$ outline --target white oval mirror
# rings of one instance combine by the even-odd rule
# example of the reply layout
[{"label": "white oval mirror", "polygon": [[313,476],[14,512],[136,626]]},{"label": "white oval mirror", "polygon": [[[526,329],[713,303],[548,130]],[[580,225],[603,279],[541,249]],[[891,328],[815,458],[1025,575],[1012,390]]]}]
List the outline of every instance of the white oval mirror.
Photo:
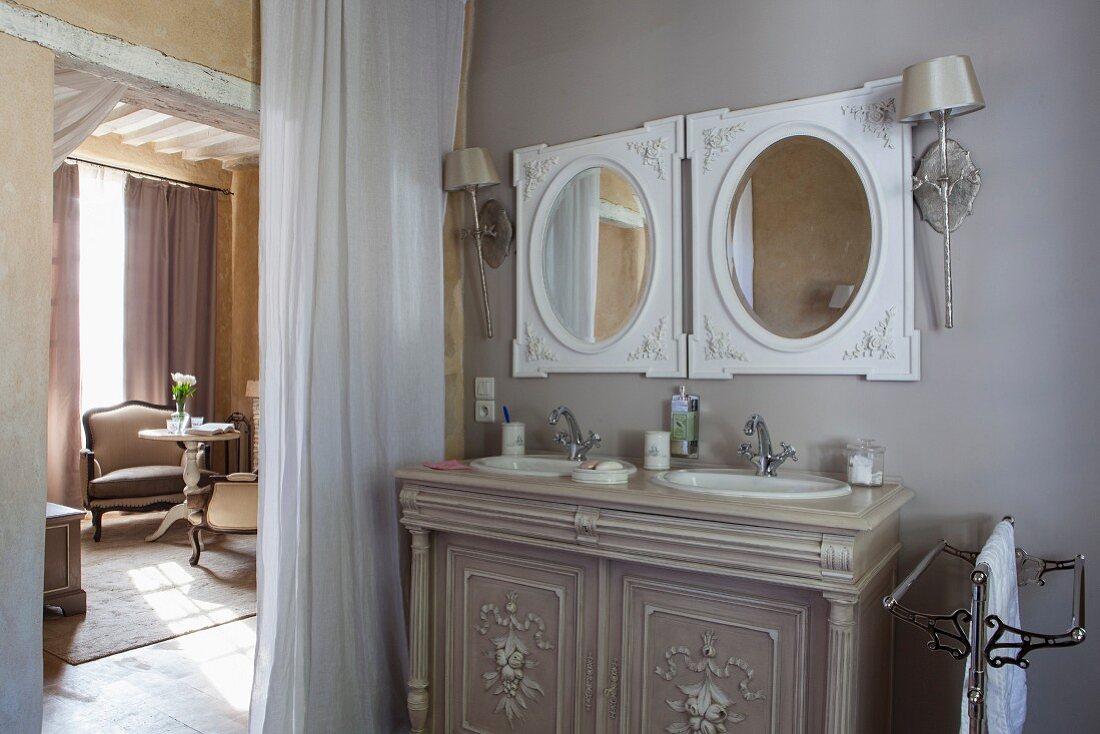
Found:
[{"label": "white oval mirror", "polygon": [[560,192],[549,215],[543,252],[543,273],[548,300],[558,321],[574,338],[593,344],[612,339],[629,326],[645,295],[650,271],[650,237],[645,210],[637,191],[625,177],[611,168],[598,166],[585,169],[574,176]]},{"label": "white oval mirror", "polygon": [[799,134],[777,141],[756,157],[737,186],[727,223],[727,253],[731,277],[742,303],[761,325],[777,336],[796,339],[815,335],[835,323],[849,309],[866,277],[871,248],[872,229],[867,194],[854,166],[839,149],[819,138]]}]

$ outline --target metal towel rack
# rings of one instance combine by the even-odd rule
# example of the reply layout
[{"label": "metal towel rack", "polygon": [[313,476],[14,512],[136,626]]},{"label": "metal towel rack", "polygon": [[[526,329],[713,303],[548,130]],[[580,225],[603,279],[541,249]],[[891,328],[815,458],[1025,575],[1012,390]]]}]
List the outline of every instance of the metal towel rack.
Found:
[{"label": "metal towel rack", "polygon": [[[1045,585],[1044,576],[1049,572],[1072,570],[1074,574],[1071,616],[1068,631],[1049,635],[1011,627],[995,614],[987,614],[987,584],[991,570],[987,564],[975,564],[979,553],[953,547],[942,538],[923,558],[912,571],[883,601],[884,607],[896,617],[925,631],[932,639],[926,644],[931,651],[943,650],[959,661],[969,656],[970,668],[967,692],[971,734],[983,734],[985,719],[985,683],[987,667],[1000,668],[1007,664],[1027,668],[1030,664],[1027,657],[1033,650],[1073,646],[1085,641],[1085,555],[1079,555],[1067,560],[1053,561],[1037,558],[1016,547],[1018,586]],[[957,557],[974,566],[971,576],[972,593],[970,609],[959,609],[949,614],[925,614],[903,606],[900,600],[942,552]],[[1003,638],[1010,633],[1018,635],[1019,641]],[[1014,524],[1013,518],[1009,516],[1003,519]]]}]

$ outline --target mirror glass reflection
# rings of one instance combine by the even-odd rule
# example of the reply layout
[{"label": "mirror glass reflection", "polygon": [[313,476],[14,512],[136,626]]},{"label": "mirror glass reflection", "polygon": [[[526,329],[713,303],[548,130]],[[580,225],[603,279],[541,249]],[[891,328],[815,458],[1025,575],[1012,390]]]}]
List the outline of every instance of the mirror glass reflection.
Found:
[{"label": "mirror glass reflection", "polygon": [[598,343],[614,337],[629,325],[644,296],[650,268],[650,238],[644,207],[634,186],[617,171],[604,167],[590,167],[574,176],[557,197],[548,220],[543,258],[545,285],[550,303],[558,320],[573,337],[589,343]]},{"label": "mirror glass reflection", "polygon": [[850,308],[866,275],[871,249],[871,222],[867,196],[859,176],[847,157],[833,145],[812,136],[792,136],[772,144],[753,161],[734,194],[727,225],[727,257],[735,288],[747,309],[772,333],[786,338],[804,338],[822,331],[837,321]]}]

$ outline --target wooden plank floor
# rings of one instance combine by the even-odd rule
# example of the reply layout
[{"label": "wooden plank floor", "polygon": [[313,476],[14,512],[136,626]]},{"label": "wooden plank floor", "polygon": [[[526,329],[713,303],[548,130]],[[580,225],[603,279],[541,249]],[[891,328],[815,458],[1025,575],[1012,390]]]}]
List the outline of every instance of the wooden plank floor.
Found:
[{"label": "wooden plank floor", "polygon": [[43,731],[47,734],[178,734],[239,734],[246,731],[248,705],[252,678],[255,641],[255,617],[218,626],[76,666],[44,653],[44,708]]}]

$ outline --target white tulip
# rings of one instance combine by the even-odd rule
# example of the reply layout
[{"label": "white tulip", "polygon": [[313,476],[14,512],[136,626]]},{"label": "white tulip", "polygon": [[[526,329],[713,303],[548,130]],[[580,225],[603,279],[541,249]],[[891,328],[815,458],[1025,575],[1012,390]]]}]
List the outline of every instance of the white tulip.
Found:
[{"label": "white tulip", "polygon": [[171,377],[174,384],[178,386],[180,385],[193,386],[197,385],[197,381],[196,376],[182,373],[171,373]]}]

